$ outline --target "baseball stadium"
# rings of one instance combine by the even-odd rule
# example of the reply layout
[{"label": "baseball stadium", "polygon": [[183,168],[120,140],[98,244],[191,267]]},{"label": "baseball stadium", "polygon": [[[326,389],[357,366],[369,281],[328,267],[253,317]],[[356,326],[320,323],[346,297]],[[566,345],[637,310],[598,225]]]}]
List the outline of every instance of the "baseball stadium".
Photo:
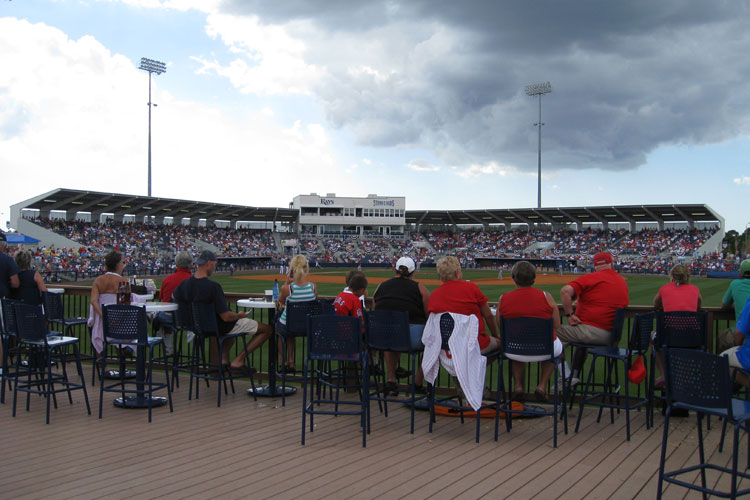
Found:
[{"label": "baseball stadium", "polygon": [[[414,279],[433,294],[443,283],[436,267],[443,257],[456,256],[461,267],[461,278],[476,285],[494,311],[501,296],[517,288],[512,273],[517,262],[527,261],[537,269],[534,286],[550,294],[559,306],[564,286],[595,270],[593,257],[605,251],[614,257],[614,268],[626,281],[630,304],[623,309],[619,349],[625,353],[623,373],[614,363],[584,365],[592,378],[585,385],[561,386],[563,372],[569,380],[578,380],[563,359],[556,372],[555,395],[553,440],[549,440],[551,425],[533,394],[513,395],[512,407],[521,413],[501,412],[508,426],[500,441],[513,437],[524,460],[537,460],[534,449],[555,455],[560,450],[572,458],[584,453],[640,473],[622,443],[637,444],[647,462],[657,460],[659,442],[650,423],[654,393],[652,360],[650,381],[628,381],[636,356],[647,351],[633,346],[642,317],[652,310],[656,294],[669,282],[669,271],[680,264],[689,270],[690,283],[699,287],[704,313],[706,350],[717,351],[720,331],[734,324],[734,313],[721,306],[730,280],[738,277],[740,262],[728,249],[723,217],[704,204],[408,211],[405,197],[371,195],[361,198],[312,194],[296,196],[288,207],[271,208],[76,190],[60,188],[12,205],[10,226],[17,230],[6,235],[9,253],[28,252],[50,295],[61,297],[60,327],[76,341],[102,391],[109,386],[102,367],[94,356],[93,334],[83,325],[89,313],[92,282],[104,273],[111,252],[121,253],[122,273],[134,288],[143,285],[146,300],[157,294],[155,305],[144,309],[156,311],[172,297],[157,297],[165,277],[175,272],[180,252],[192,254],[200,270],[207,254],[217,261],[210,279],[219,284],[231,311],[247,313],[255,322],[272,324],[269,296],[288,280],[290,260],[297,255],[305,256],[319,299],[332,300],[340,294],[353,270],[362,272],[368,281],[362,297],[369,309],[379,285],[393,278],[397,260],[408,256],[415,262]],[[273,408],[286,412],[281,419],[266,413],[260,417],[271,433],[288,440],[284,419],[298,420],[300,391],[307,393],[297,376],[306,364],[306,342],[297,342],[289,367],[278,368],[276,342],[268,342],[247,356],[254,376],[232,375],[232,390],[218,390],[220,411],[227,415],[247,391],[258,410],[269,406],[255,395],[272,395]],[[308,434],[308,443],[330,442],[340,453],[368,435],[367,450],[410,446],[403,436],[423,436],[425,396],[413,392],[411,418],[408,405],[392,406],[401,399],[387,398],[378,402],[390,416],[365,433],[352,426],[332,432],[334,421],[320,415],[316,422],[330,430]],[[467,441],[476,421],[477,442],[491,443],[496,414],[487,399],[497,397],[496,408],[506,408],[503,368],[488,363],[484,401],[467,425],[453,405],[435,417],[436,432],[425,444],[442,438],[472,457],[476,452]],[[209,413],[216,387],[205,386],[201,400],[192,387],[195,368],[181,368],[177,357],[160,360],[166,371],[147,375],[150,381],[172,377],[170,398],[178,398],[173,415],[167,414],[165,397],[148,408],[156,423],[177,415],[188,426],[197,413]],[[408,398],[411,355],[401,354],[398,363],[401,374],[393,393]],[[69,426],[80,417],[80,401],[70,409],[63,403],[51,418]],[[442,372],[433,383],[435,396],[456,392],[457,380]],[[120,358],[120,371],[139,377],[137,358]],[[592,432],[605,444],[588,449],[579,436]],[[192,352],[189,336],[176,338],[175,352]],[[543,371],[531,364],[526,376],[529,386],[543,377]],[[17,421],[22,435],[34,432],[26,414]],[[640,492],[647,497],[655,478],[649,471]],[[695,450],[695,443],[684,443],[685,425],[678,425],[683,450]],[[121,421],[124,415],[113,415],[105,403],[104,422]],[[141,442],[139,453],[155,457],[160,453]],[[610,422],[595,413],[595,408],[611,408]],[[535,489],[528,480],[519,479],[518,490]],[[109,393],[94,390],[92,396],[101,403]],[[17,381],[13,392],[13,401],[24,386]],[[144,424],[121,424],[135,432]],[[148,312],[156,336],[159,326]],[[4,365],[5,373],[13,373],[12,363]],[[387,442],[378,442],[383,434],[391,436]],[[710,446],[719,446],[714,432]],[[32,403],[33,413],[43,409]],[[614,483],[604,481],[609,492]]]}]

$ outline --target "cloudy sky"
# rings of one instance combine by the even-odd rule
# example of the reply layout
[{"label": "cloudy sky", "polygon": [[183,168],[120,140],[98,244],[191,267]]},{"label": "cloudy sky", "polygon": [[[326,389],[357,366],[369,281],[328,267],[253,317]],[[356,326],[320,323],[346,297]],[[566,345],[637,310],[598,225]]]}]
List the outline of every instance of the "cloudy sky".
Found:
[{"label": "cloudy sky", "polygon": [[727,229],[743,230],[750,220],[746,202],[750,197],[750,0],[519,2],[416,0],[371,1],[359,0],[0,0],[0,218],[8,220],[10,205],[59,187],[146,195],[147,175],[148,74],[137,69],[141,56],[167,62],[167,73],[153,77],[153,196],[263,206],[287,206],[295,195],[313,192],[352,196],[379,195],[406,196],[407,209],[519,208],[536,206],[538,99],[524,95],[525,84],[550,81],[553,92],[543,97],[543,206],[588,206],[653,203],[706,203],[726,218]]}]

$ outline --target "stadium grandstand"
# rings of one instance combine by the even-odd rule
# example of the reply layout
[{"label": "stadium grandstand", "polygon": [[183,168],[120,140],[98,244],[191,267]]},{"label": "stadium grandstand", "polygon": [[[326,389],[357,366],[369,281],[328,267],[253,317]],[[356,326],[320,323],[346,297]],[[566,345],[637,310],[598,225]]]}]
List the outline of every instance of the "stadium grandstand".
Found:
[{"label": "stadium grandstand", "polygon": [[402,254],[412,255],[421,265],[430,266],[442,255],[457,255],[464,266],[498,268],[526,258],[549,268],[584,269],[593,253],[606,248],[617,255],[621,272],[664,274],[677,262],[690,264],[693,274],[735,270],[738,259],[723,255],[724,219],[706,205],[637,205],[627,206],[462,210],[405,210],[406,198],[371,195],[360,198],[313,194],[296,196],[287,208],[268,208],[67,189],[58,189],[12,205],[10,226],[15,229],[20,245],[33,251],[37,270],[57,280],[86,279],[100,274],[105,253],[114,248],[127,255],[129,275],[161,275],[172,271],[174,254],[180,250],[213,250],[220,258],[220,268],[263,269],[276,267],[295,253],[304,253],[316,266],[389,266]]}]

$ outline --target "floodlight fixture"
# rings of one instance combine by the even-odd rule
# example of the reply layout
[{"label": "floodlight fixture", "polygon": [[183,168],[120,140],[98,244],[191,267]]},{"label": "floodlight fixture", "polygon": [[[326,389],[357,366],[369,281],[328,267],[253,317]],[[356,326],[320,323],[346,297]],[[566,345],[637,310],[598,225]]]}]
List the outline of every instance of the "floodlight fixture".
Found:
[{"label": "floodlight fixture", "polygon": [[143,57],[140,61],[139,69],[142,70],[147,71],[149,75],[149,99],[147,104],[149,108],[148,119],[148,196],[150,197],[152,193],[152,187],[151,142],[151,115],[152,107],[157,105],[152,103],[151,94],[151,76],[153,72],[159,75],[166,72],[166,63]]},{"label": "floodlight fixture", "polygon": [[146,58],[141,58],[139,69],[147,71],[151,73],[156,73],[157,75],[166,72],[166,64],[162,62]]},{"label": "floodlight fixture", "polygon": [[549,93],[552,91],[550,82],[541,83],[533,84],[525,86],[526,95],[532,96],[535,95],[539,95]]},{"label": "floodlight fixture", "polygon": [[550,93],[552,90],[550,82],[545,82],[543,83],[538,83],[525,86],[525,93],[529,96],[538,96],[539,100],[539,121],[533,125],[538,126],[538,208],[541,208],[541,133],[543,124],[542,120],[541,105],[541,97],[545,94]]}]

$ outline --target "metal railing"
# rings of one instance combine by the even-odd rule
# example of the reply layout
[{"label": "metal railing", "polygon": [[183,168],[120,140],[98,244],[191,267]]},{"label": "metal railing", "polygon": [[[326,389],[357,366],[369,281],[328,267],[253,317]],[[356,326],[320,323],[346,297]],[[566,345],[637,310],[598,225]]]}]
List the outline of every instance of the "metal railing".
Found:
[{"label": "metal railing", "polygon": [[[63,301],[66,317],[89,317],[90,286],[61,285],[65,290]],[[713,353],[717,344],[717,335],[723,330],[734,326],[735,320],[734,310],[725,310],[715,307],[702,308],[708,313],[708,350]],[[258,375],[261,380],[267,377],[268,355],[268,345],[264,344],[251,355],[251,364],[258,369]],[[632,325],[632,319],[636,314],[653,310],[651,306],[628,306],[623,334],[622,346],[626,344]],[[237,306],[237,300],[249,298],[262,298],[264,294],[230,293],[224,293],[232,311],[246,310]],[[270,321],[269,314],[273,314],[273,309],[252,309],[246,311],[251,318],[266,323]],[[444,389],[455,387],[455,381],[441,370],[441,374],[436,383],[436,387]],[[79,335],[81,339],[81,352],[92,353],[90,334],[80,331]],[[531,363],[530,367],[528,385],[538,379],[538,363]],[[495,379],[497,364],[493,363],[487,368],[487,375],[488,387]],[[367,298],[368,309],[372,304],[371,299]],[[497,306],[494,302],[489,306]],[[334,297],[319,297],[322,299]],[[302,364],[300,359],[297,364]],[[87,328],[82,325],[81,329]]]}]

